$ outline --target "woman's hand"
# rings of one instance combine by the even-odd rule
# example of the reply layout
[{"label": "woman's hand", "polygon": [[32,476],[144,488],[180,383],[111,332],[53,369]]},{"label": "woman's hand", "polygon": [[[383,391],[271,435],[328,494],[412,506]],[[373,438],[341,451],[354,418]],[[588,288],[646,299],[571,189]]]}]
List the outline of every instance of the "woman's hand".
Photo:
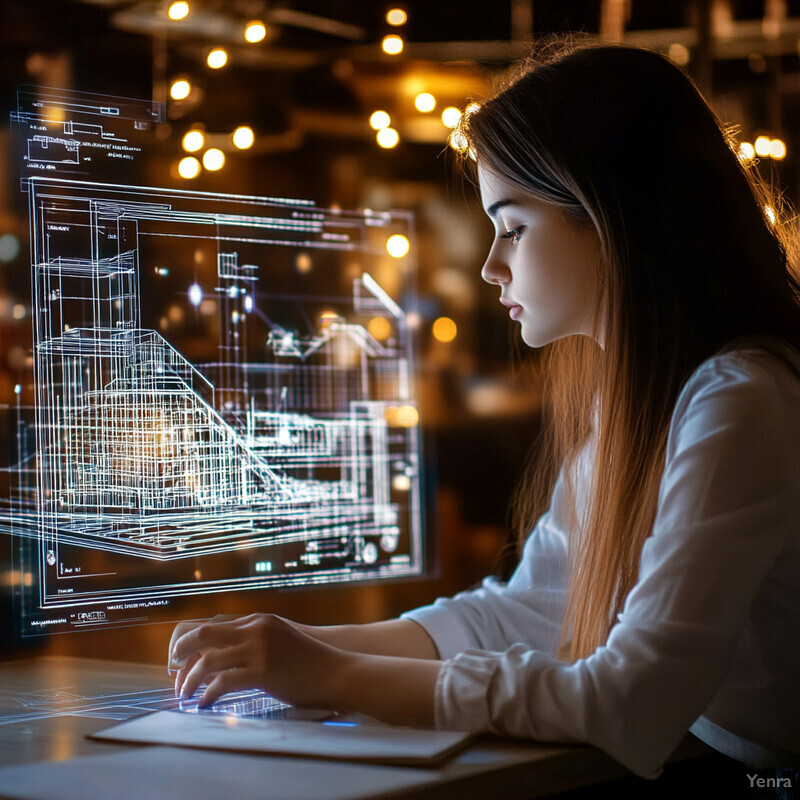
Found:
[{"label": "woman's hand", "polygon": [[336,692],[349,654],[337,648],[319,641],[283,618],[270,614],[254,614],[236,619],[212,620],[206,623],[180,623],[172,636],[170,663],[173,668],[178,668],[175,685],[176,694],[188,699],[203,683],[208,685],[198,705],[206,706],[227,692],[253,688],[262,689],[278,699],[296,706],[331,708],[337,707]]}]

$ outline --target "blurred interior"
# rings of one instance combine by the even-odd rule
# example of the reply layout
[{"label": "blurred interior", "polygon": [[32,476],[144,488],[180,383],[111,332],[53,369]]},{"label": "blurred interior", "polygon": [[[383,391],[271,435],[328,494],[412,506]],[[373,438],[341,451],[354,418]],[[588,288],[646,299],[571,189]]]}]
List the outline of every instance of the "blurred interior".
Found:
[{"label": "blurred interior", "polygon": [[[537,436],[540,400],[535,354],[524,354],[495,289],[482,283],[479,272],[492,233],[473,188],[463,177],[448,139],[453,119],[471,102],[485,97],[535,45],[553,35],[576,34],[593,40],[624,41],[661,51],[687,70],[710,99],[724,123],[737,127],[741,159],[759,158],[759,169],[793,202],[799,177],[794,149],[800,124],[800,0],[541,0],[364,2],[360,0],[189,0],[187,15],[173,3],[156,0],[3,0],[0,27],[0,118],[8,121],[21,83],[164,101],[168,112],[136,177],[140,185],[313,199],[320,205],[354,209],[409,209],[415,213],[419,301],[417,389],[425,459],[429,572],[421,579],[319,589],[230,593],[198,600],[191,616],[268,610],[307,623],[366,622],[385,618],[465,588],[491,572],[507,576],[514,564],[514,543],[506,514],[515,479]],[[7,122],[0,126],[0,468],[0,497],[7,497],[16,385],[24,401],[32,401],[30,286],[27,208]],[[162,662],[172,627],[166,624],[21,641],[13,636],[13,576],[8,536],[0,535],[0,656],[7,658],[41,652]],[[207,344],[165,291],[150,312],[184,351],[203,359]],[[188,132],[203,133],[197,156],[212,146],[225,154],[222,168],[201,167],[196,177],[182,177]],[[191,276],[171,275],[188,286]]]}]

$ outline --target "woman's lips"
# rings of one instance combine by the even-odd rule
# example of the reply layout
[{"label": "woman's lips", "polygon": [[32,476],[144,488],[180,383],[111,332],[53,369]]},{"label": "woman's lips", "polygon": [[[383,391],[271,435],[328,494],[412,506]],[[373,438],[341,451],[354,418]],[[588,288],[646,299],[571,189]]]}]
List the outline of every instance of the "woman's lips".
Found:
[{"label": "woman's lips", "polygon": [[509,316],[512,320],[516,320],[519,317],[523,310],[522,306],[517,305],[513,305],[509,307]]}]

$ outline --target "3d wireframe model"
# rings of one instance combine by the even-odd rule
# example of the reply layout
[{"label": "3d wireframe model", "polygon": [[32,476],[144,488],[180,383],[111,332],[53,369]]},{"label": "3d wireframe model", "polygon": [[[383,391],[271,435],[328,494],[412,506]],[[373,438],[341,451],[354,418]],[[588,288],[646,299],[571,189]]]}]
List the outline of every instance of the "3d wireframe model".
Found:
[{"label": "3d wireframe model", "polygon": [[[374,278],[373,273],[403,287],[403,267],[385,253],[387,236],[411,234],[409,214],[325,210],[304,201],[246,197],[34,178],[29,181],[32,246],[37,505],[40,582],[39,609],[61,608],[69,625],[103,624],[174,595],[273,585],[322,583],[418,573],[422,569],[418,436],[412,384],[412,350],[407,315]],[[215,331],[218,343],[214,360],[193,363],[168,341],[165,321],[152,319],[147,296],[169,274],[199,276],[181,295],[182,308]]]}]

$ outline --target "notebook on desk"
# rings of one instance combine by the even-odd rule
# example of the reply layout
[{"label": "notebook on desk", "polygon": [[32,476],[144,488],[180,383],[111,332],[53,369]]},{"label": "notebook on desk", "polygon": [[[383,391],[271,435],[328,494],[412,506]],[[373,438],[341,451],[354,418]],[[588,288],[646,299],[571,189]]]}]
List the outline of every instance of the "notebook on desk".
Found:
[{"label": "notebook on desk", "polygon": [[385,764],[427,766],[438,764],[467,744],[472,737],[468,733],[391,726],[366,718],[347,718],[325,711],[296,709],[259,692],[241,692],[224,698],[207,709],[199,709],[195,698],[172,710],[159,711],[132,719],[91,735],[91,739],[142,744],[155,744],[229,751],[298,756]]}]

